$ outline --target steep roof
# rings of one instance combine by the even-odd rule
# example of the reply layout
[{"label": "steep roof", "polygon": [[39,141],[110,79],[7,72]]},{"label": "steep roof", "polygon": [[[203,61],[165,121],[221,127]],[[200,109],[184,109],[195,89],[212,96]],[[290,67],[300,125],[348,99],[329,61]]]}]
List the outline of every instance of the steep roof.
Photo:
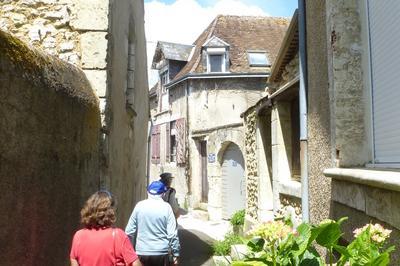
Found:
[{"label": "steep roof", "polygon": [[268,79],[268,82],[273,82],[277,80],[281,76],[286,65],[295,57],[298,52],[299,41],[298,22],[298,13],[297,8],[293,15],[287,31],[281,45],[279,52],[278,52],[275,64],[272,66],[271,73]]},{"label": "steep roof", "polygon": [[192,45],[188,45],[168,42],[158,41],[155,53],[153,58],[152,67],[154,69],[156,68],[156,64],[163,59],[182,61],[188,61],[191,52],[194,46]]},{"label": "steep roof", "polygon": [[180,72],[175,77],[173,81],[177,80],[190,73],[203,73],[204,71],[201,61],[201,56],[202,46],[211,38],[215,36],[222,40],[230,45],[229,56],[231,64],[230,69],[230,73],[254,73],[267,72],[267,68],[254,67],[250,67],[248,60],[247,51],[251,50],[256,51],[264,51],[267,53],[269,62],[273,64],[288,26],[289,20],[285,18],[275,17],[236,16],[226,16],[218,15],[198,38],[194,43],[195,49],[190,60]]},{"label": "steep roof", "polygon": [[151,98],[157,96],[158,82],[149,90],[149,97]]}]

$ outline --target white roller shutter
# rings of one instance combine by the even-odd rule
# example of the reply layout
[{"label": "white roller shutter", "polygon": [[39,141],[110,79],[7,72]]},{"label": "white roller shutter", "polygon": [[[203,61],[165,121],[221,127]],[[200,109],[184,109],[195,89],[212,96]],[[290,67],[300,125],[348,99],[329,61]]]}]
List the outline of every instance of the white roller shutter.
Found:
[{"label": "white roller shutter", "polygon": [[373,117],[374,145],[375,163],[400,163],[400,56],[400,0],[368,0],[369,29],[371,60]]}]

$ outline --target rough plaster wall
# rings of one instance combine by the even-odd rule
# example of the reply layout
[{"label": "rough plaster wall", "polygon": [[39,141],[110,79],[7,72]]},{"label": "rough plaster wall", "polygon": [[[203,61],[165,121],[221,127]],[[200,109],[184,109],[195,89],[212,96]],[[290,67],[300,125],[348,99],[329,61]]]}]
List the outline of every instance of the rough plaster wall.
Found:
[{"label": "rough plaster wall", "polygon": [[174,177],[172,184],[172,185],[176,190],[176,196],[181,207],[184,207],[188,191],[187,186],[187,184],[185,176],[185,168],[183,167],[177,167],[175,163],[166,163],[161,165],[159,164],[151,164],[150,175],[150,182],[157,180],[159,180],[159,175],[163,172],[171,172]]},{"label": "rough plaster wall", "polygon": [[0,241],[1,265],[69,265],[68,256],[73,233],[78,228],[80,208],[87,197],[99,188],[99,145],[100,113],[97,99],[83,73],[78,69],[55,58],[42,55],[31,50],[21,42],[0,31],[0,176],[1,202],[0,209],[3,216],[0,222]]},{"label": "rough plaster wall", "polygon": [[[31,44],[37,48],[43,49],[46,53],[57,56],[61,59],[82,68],[96,93],[101,98],[105,96],[106,88],[106,65],[107,41],[105,37],[108,26],[108,0],[93,0],[89,1],[83,0],[4,0],[0,2],[0,29],[11,33],[17,37]],[[101,105],[104,106],[103,101],[105,100],[101,99]]]},{"label": "rough plaster wall", "polygon": [[199,80],[193,83],[189,98],[190,126],[191,130],[210,128],[235,123],[241,123],[240,114],[256,103],[262,97],[262,93],[265,87],[265,80],[261,78],[257,78],[251,79],[244,78],[240,79],[226,79],[204,80]]},{"label": "rough plaster wall", "polygon": [[151,117],[153,117],[157,114],[158,110],[158,98],[159,97],[155,96],[151,98],[149,98],[149,105],[150,113]]},{"label": "rough plaster wall", "polygon": [[[106,116],[109,120],[107,124],[108,135],[106,139],[108,150],[106,156],[108,164],[107,183],[110,188],[116,195],[118,199],[118,225],[124,227],[136,202],[146,197],[146,190],[147,124],[149,116],[148,91],[146,63],[146,53],[144,29],[144,7],[142,1],[126,0],[111,1],[111,16],[109,36],[110,44],[108,61],[111,65],[108,74],[109,82],[108,86]],[[133,41],[135,46],[133,112],[126,107],[127,96],[125,92],[127,87],[128,43],[129,34],[134,33]]]},{"label": "rough plaster wall", "polygon": [[251,112],[247,112],[244,120],[245,122],[245,161],[247,197],[246,198],[246,213],[252,218],[256,220],[258,219],[258,203],[259,185],[258,170],[257,145],[256,135],[257,119],[256,109],[254,107]]},{"label": "rough plaster wall", "polygon": [[174,87],[173,89],[169,90],[169,98],[171,114],[170,116],[173,120],[186,117],[186,92],[185,94],[186,88],[186,82],[182,82],[182,83]]},{"label": "rough plaster wall", "polygon": [[359,0],[337,1],[328,0],[327,7],[328,34],[330,34],[330,58],[329,63],[332,69],[330,78],[333,103],[332,112],[335,136],[334,141],[337,157],[337,166],[344,167],[363,165],[370,160],[370,156],[369,146],[367,142],[365,115],[365,99],[364,94],[368,92],[364,87],[362,65],[362,45]]},{"label": "rough plaster wall", "polygon": [[331,151],[330,103],[328,75],[326,20],[326,16],[325,1],[313,1],[307,3],[306,9],[307,19],[307,31],[308,89],[308,159],[309,191],[309,202],[310,220],[314,223],[318,223],[329,216],[331,196],[331,180],[323,176],[323,170],[333,166]]}]

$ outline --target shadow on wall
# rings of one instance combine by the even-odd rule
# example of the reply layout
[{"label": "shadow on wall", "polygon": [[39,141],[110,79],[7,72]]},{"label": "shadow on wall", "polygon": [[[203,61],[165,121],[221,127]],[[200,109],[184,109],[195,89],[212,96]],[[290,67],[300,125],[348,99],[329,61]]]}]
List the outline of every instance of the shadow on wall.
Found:
[{"label": "shadow on wall", "polygon": [[53,57],[46,56],[30,49],[23,43],[10,35],[0,31],[0,186],[1,194],[0,209],[3,216],[0,220],[0,243],[1,265],[67,265],[72,236],[79,224],[79,212],[83,202],[99,185],[99,144],[100,114],[97,100],[85,76],[80,70]]}]

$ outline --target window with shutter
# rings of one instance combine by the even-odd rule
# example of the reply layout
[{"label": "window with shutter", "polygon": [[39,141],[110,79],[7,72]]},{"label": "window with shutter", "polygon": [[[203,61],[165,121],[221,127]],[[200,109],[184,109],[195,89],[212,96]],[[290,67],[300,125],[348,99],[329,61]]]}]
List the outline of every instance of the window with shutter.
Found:
[{"label": "window with shutter", "polygon": [[400,22],[400,1],[378,0],[368,0],[368,14],[370,46],[370,61],[371,73],[372,95],[372,104],[374,156],[374,160],[376,164],[400,164],[400,109],[397,102],[400,98],[400,77],[398,67],[400,64],[400,53],[398,49],[398,43],[400,39],[400,31],[397,29]]},{"label": "window with shutter", "polygon": [[186,129],[185,120],[186,119],[183,118],[176,120],[176,162],[179,164],[183,164],[185,163],[186,149]]},{"label": "window with shutter", "polygon": [[166,162],[170,162],[171,161],[170,158],[170,123],[168,123],[170,122],[166,123],[166,150],[165,148],[166,152]]},{"label": "window with shutter", "polygon": [[156,164],[160,162],[160,127],[159,125],[155,125],[154,127],[153,125],[151,140],[152,154],[151,152],[152,158],[152,163]]}]

